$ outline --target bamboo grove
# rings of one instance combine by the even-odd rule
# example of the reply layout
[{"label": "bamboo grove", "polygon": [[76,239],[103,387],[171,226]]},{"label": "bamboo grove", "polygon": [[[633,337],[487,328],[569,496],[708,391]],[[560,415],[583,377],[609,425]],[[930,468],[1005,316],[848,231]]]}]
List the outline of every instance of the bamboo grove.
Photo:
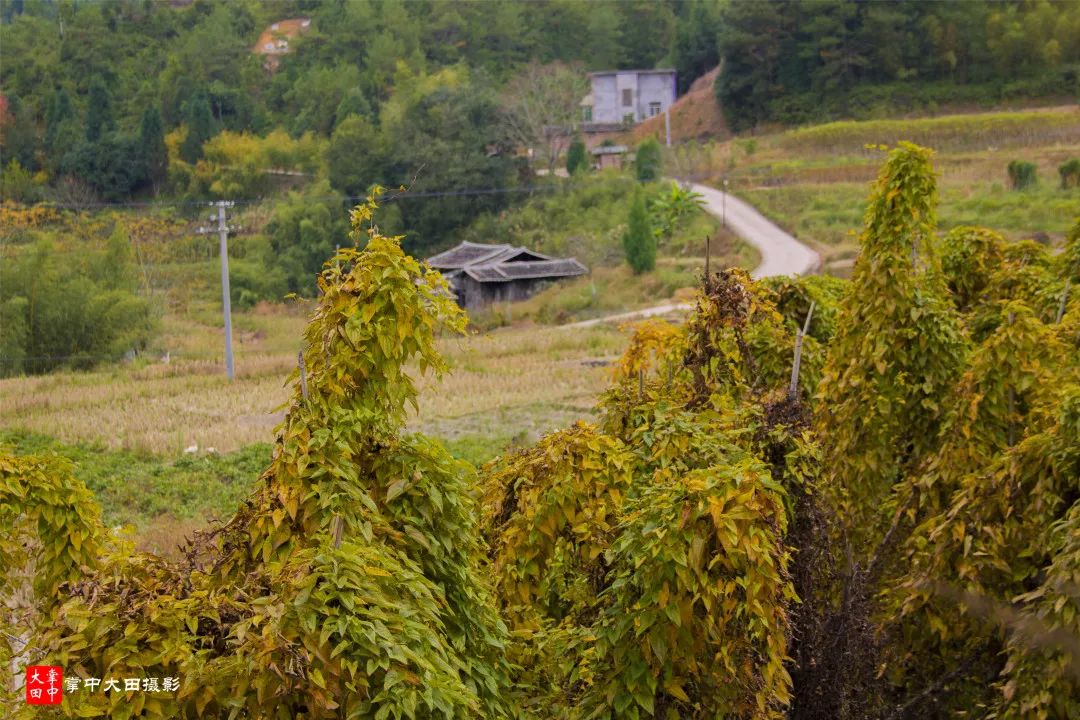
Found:
[{"label": "bamboo grove", "polygon": [[[132,672],[183,677],[176,695],[69,694],[53,716],[131,718],[806,718],[1066,718],[1080,716],[1080,261],[1080,220],[1057,255],[1035,241],[1009,242],[985,227],[935,228],[936,189],[930,150],[904,143],[889,152],[869,201],[854,277],[752,280],[738,269],[705,276],[694,312],[682,326],[652,320],[639,325],[598,406],[596,424],[577,423],[477,469],[453,459],[436,441],[404,431],[407,409],[418,402],[414,374],[448,370],[434,345],[438,332],[462,332],[465,322],[441,278],[370,226],[375,199],[353,211],[353,246],[338,251],[319,277],[322,298],[305,334],[305,348],[271,462],[231,521],[195,536],[180,563],[136,552],[125,537],[102,526],[93,498],[57,458],[0,456],[0,562],[3,566],[3,659],[11,666],[46,660],[80,676]],[[27,714],[17,695],[7,695],[5,715]]]}]

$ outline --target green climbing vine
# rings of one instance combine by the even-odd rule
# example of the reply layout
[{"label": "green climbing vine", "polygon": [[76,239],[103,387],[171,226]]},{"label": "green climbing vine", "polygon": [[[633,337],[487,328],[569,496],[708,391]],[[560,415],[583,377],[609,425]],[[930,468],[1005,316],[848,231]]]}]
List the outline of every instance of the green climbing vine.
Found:
[{"label": "green climbing vine", "polygon": [[[270,464],[230,520],[195,535],[179,562],[136,551],[124,535],[103,527],[91,495],[58,458],[0,456],[1,655],[8,665],[48,660],[78,677],[171,676],[183,678],[176,694],[71,693],[54,717],[188,718],[770,719],[972,717],[1051,720],[1080,713],[1080,293],[1080,221],[1068,232],[1061,253],[980,227],[935,228],[936,189],[930,150],[903,142],[888,153],[870,198],[853,278],[754,279],[734,268],[705,276],[685,324],[648,321],[636,327],[590,422],[576,423],[476,469],[456,460],[435,440],[404,430],[418,396],[414,372],[446,373],[435,339],[466,326],[444,280],[370,225],[378,193],[352,212],[352,242],[326,263]],[[37,717],[10,690],[0,698],[6,717]]]}]

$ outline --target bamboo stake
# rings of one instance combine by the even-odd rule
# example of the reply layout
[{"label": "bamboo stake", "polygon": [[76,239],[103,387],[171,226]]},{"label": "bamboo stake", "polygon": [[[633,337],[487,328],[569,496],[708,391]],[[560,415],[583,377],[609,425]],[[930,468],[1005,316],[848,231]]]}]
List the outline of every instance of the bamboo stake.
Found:
[{"label": "bamboo stake", "polygon": [[1066,278],[1064,288],[1062,294],[1060,303],[1056,317],[1055,323],[1060,324],[1065,313],[1070,285],[1071,278]]},{"label": "bamboo stake", "polygon": [[708,293],[710,289],[710,255],[711,237],[707,236],[706,240],[705,257],[705,292]]},{"label": "bamboo stake", "polygon": [[335,514],[332,520],[332,524],[331,528],[333,540],[333,547],[336,549],[340,547],[342,540],[344,527],[343,520],[340,515]]},{"label": "bamboo stake", "polygon": [[306,379],[306,370],[304,361],[303,352],[298,352],[298,362],[300,374],[302,397],[305,402],[308,400],[308,391]]},{"label": "bamboo stake", "polygon": [[[1014,421],[1015,405],[1015,393],[1014,388],[1010,386],[1007,393],[1008,413],[1008,418],[1007,438],[1008,446],[1011,447],[1015,445],[1015,436],[1016,430]],[[1009,325],[1013,324],[1015,320],[1015,313],[1009,313],[1008,318]]]},{"label": "bamboo stake", "polygon": [[795,343],[794,357],[792,370],[788,394],[789,398],[794,398],[797,394],[799,377],[801,362],[801,355],[803,340],[808,331],[813,313],[816,303],[812,301],[808,310],[802,329],[797,332]]}]

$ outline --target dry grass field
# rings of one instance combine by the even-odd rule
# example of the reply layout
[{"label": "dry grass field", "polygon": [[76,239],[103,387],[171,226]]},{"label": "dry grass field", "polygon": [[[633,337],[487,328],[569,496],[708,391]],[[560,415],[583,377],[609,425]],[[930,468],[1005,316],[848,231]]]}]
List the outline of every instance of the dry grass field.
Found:
[{"label": "dry grass field", "polygon": [[[0,428],[29,430],[72,443],[90,443],[111,449],[147,452],[174,458],[193,445],[226,453],[252,443],[271,441],[287,391],[285,379],[294,367],[304,320],[302,309],[270,314],[246,313],[237,315],[236,380],[227,382],[220,359],[221,329],[186,318],[166,318],[164,343],[175,350],[168,363],[157,357],[89,372],[68,372],[0,380]],[[440,342],[453,371],[440,382],[424,378],[419,412],[411,427],[453,441],[488,438],[494,444],[551,430],[579,417],[586,417],[608,377],[606,368],[582,361],[617,356],[626,336],[611,325],[573,331],[531,325],[444,339]]]}]

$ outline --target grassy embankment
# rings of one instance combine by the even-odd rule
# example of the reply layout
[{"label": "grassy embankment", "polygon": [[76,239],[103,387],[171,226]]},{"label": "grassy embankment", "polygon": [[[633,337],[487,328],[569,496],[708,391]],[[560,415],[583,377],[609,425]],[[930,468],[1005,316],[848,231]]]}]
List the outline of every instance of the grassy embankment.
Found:
[{"label": "grassy embankment", "polygon": [[[1058,167],[1069,159],[1080,156],[1080,109],[1075,106],[1010,112],[960,114],[933,118],[834,122],[752,138],[741,138],[717,147],[718,166],[725,166],[734,190],[792,233],[819,248],[831,272],[845,273],[855,255],[865,199],[882,153],[866,146],[908,140],[936,149],[935,166],[939,173],[939,226],[944,229],[964,224],[978,224],[993,228],[1016,240],[1045,232],[1051,242],[1059,242],[1072,219],[1080,212],[1080,189],[1060,190]],[[1022,192],[1010,190],[1006,168],[1011,160],[1033,161],[1038,167],[1039,186]]]}]

